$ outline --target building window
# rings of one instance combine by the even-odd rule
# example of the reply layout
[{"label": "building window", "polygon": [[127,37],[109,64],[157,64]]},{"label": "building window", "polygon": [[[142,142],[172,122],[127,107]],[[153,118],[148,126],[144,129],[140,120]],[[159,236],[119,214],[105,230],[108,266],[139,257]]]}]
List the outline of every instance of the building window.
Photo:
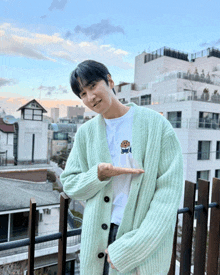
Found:
[{"label": "building window", "polygon": [[128,103],[127,99],[126,101],[125,98],[122,98],[118,100],[123,104],[124,104]]},{"label": "building window", "polygon": [[9,215],[7,214],[3,215],[0,215],[0,243],[5,242],[7,242],[8,238],[8,221]]},{"label": "building window", "polygon": [[24,116],[23,116],[25,120],[29,120],[42,121],[43,119],[42,110],[26,109],[24,109]]},{"label": "building window", "polygon": [[137,105],[139,105],[139,97],[133,97],[135,98],[130,98],[130,102],[132,102],[136,104]]},{"label": "building window", "polygon": [[12,241],[20,239],[27,238],[28,234],[28,228],[29,216],[29,212],[21,212],[19,213],[15,213],[11,214],[11,222],[10,237],[10,241]]},{"label": "building window", "polygon": [[199,128],[216,129],[218,129],[220,126],[219,113],[203,112],[199,112]]},{"label": "building window", "polygon": [[145,95],[141,96],[141,105],[151,105],[151,94],[147,94],[149,95]]},{"label": "building window", "polygon": [[215,177],[220,179],[220,169],[216,169],[218,170],[215,170]]},{"label": "building window", "polygon": [[216,150],[216,159],[220,159],[220,141],[217,141]]},{"label": "building window", "polygon": [[198,158],[196,159],[201,160],[209,160],[210,158],[210,141],[198,141]]},{"label": "building window", "polygon": [[33,110],[29,109],[24,109],[24,119],[27,120],[32,120],[32,116]]},{"label": "building window", "polygon": [[209,170],[206,170],[202,171],[197,171],[197,178],[196,185],[196,189],[198,189],[198,180],[200,179],[207,180],[208,182],[209,178]]},{"label": "building window", "polygon": [[53,135],[53,139],[56,140],[68,140],[68,133],[66,133],[54,132]]},{"label": "building window", "polygon": [[168,119],[170,123],[171,123],[174,128],[181,128],[181,113],[183,112],[179,111],[177,112],[168,112]]}]

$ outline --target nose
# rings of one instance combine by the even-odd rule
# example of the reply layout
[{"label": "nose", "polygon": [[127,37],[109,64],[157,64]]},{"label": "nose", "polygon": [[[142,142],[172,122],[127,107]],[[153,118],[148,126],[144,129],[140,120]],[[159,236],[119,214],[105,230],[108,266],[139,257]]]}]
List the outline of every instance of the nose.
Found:
[{"label": "nose", "polygon": [[91,93],[88,93],[88,100],[89,102],[93,102],[95,98],[95,94]]}]

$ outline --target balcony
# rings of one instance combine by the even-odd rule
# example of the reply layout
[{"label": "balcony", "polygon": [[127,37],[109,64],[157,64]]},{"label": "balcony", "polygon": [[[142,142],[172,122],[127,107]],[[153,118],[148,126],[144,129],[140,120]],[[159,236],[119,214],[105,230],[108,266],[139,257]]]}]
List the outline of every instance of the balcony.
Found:
[{"label": "balcony", "polygon": [[176,93],[169,94],[155,95],[152,96],[152,105],[157,104],[172,103],[177,102],[190,101],[194,101],[207,102],[211,103],[220,104],[220,96],[217,92],[216,94],[212,93],[210,97],[210,95],[208,92],[208,94],[200,92],[201,93],[197,95],[197,91],[186,90],[184,91],[183,91]]},{"label": "balcony", "polygon": [[[211,191],[212,195],[211,201],[209,204],[209,190],[210,182],[200,178],[198,181],[198,201],[195,200],[196,183],[185,181],[184,208],[177,210],[176,225],[173,243],[173,252],[168,275],[174,275],[179,262],[179,274],[193,274],[218,274],[219,250],[219,238],[220,230],[219,226],[220,218],[219,212],[220,198],[219,194],[220,188],[220,179],[213,178],[212,189]],[[36,268],[35,264],[36,260],[36,249],[38,245],[46,242],[58,240],[58,274],[63,275],[68,274],[65,272],[68,246],[68,239],[73,236],[81,236],[81,226],[80,228],[67,231],[68,204],[69,199],[63,192],[60,197],[60,213],[59,232],[48,235],[35,237],[36,204],[35,199],[31,199],[30,203],[29,224],[29,238],[23,240],[0,244],[1,256],[3,251],[8,250],[12,250],[19,247],[29,246],[28,253],[28,264],[27,269],[29,275],[34,275]],[[178,215],[183,214],[183,220],[182,227],[178,226]],[[177,242],[181,235],[181,243]],[[198,219],[196,223],[194,219]]]},{"label": "balcony", "polygon": [[194,129],[198,129],[215,130],[220,130],[220,118],[218,121],[214,120],[204,122],[200,122],[204,119],[200,119],[191,118],[187,119],[178,119],[170,121],[170,122],[174,128]]}]

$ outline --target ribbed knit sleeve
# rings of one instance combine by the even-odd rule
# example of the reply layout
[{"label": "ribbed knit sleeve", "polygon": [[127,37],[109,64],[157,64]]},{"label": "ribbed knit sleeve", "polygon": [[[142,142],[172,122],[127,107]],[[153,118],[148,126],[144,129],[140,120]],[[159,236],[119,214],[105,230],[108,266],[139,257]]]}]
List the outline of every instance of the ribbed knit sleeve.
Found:
[{"label": "ribbed knit sleeve", "polygon": [[148,211],[145,218],[138,229],[129,232],[123,235],[114,242],[108,246],[108,250],[110,259],[118,271],[122,273],[128,272],[140,265],[149,258],[154,257],[165,243],[167,234],[171,232],[171,229],[175,224],[177,216],[177,212],[180,202],[183,190],[183,162],[181,146],[176,134],[170,125],[166,124],[166,130],[163,135],[161,143],[161,149],[158,170],[158,177],[155,192]]},{"label": "ribbed knit sleeve", "polygon": [[73,199],[80,200],[87,200],[94,196],[97,192],[101,190],[111,179],[111,177],[104,181],[98,180],[98,166],[100,162],[83,172],[80,163],[84,162],[85,156],[85,148],[81,145],[82,141],[80,138],[80,131],[78,130],[76,134],[74,144],[66,163],[65,169],[60,176],[60,180],[63,185],[63,189],[66,194]]}]

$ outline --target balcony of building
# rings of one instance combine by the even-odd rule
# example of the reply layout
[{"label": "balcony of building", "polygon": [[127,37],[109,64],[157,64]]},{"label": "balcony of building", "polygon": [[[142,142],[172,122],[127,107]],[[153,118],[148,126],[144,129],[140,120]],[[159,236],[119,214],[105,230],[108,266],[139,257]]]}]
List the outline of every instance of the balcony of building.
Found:
[{"label": "balcony of building", "polygon": [[174,58],[189,62],[194,62],[197,58],[206,56],[209,57],[215,57],[220,58],[220,50],[214,47],[203,50],[196,53],[190,54],[192,53],[187,53],[166,47],[163,47],[159,49],[150,53],[146,53],[145,57],[144,62],[145,63],[149,62],[161,57],[165,56]]},{"label": "balcony of building", "polygon": [[[168,275],[187,274],[218,274],[219,254],[219,241],[217,242],[220,230],[219,226],[220,218],[219,212],[220,198],[220,179],[213,178],[211,194],[212,196],[209,204],[209,192],[210,182],[199,178],[197,184],[189,181],[185,181],[184,203],[184,208],[177,210],[176,225],[173,243],[173,252]],[[55,273],[60,275],[75,274],[75,259],[72,264],[72,273],[68,273],[66,267],[69,266],[68,261],[69,238],[75,237],[80,243],[81,227],[68,230],[68,207],[69,199],[63,192],[60,197],[60,209],[59,232],[51,234],[48,233],[43,236],[35,236],[36,220],[36,201],[32,198],[30,202],[29,222],[28,237],[24,239],[0,244],[0,249],[1,253],[0,260],[4,257],[2,253],[10,250],[16,262],[16,255],[13,253],[15,249],[28,246],[27,256],[28,260],[25,267],[29,275],[39,274],[39,266],[37,266],[37,250],[40,243],[42,245],[48,242],[55,241],[58,252],[57,256],[58,262]],[[178,226],[178,216],[183,213],[183,219],[182,226]],[[195,201],[196,187],[198,185],[198,201]],[[74,252],[80,252],[79,246]]]},{"label": "balcony of building", "polygon": [[[210,103],[220,104],[220,96],[219,92],[215,89],[210,95],[210,92],[206,89],[202,90],[204,91],[186,90],[175,93],[167,94],[144,94],[137,96],[130,97],[130,101],[140,106],[151,105],[156,105],[161,104],[172,103],[188,101],[196,101]],[[124,104],[128,102],[127,100],[123,99],[124,100],[118,99]]]}]

